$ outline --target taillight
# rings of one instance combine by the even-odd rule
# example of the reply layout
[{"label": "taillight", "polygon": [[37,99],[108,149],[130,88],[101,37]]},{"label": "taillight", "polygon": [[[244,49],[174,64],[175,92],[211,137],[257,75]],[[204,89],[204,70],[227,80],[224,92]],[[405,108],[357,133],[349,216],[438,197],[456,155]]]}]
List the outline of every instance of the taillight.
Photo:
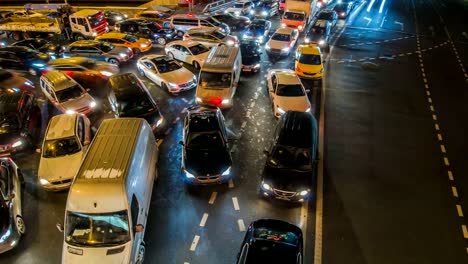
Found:
[{"label": "taillight", "polygon": [[42,70],[41,75],[43,75],[47,74],[47,71],[43,71]]},{"label": "taillight", "polygon": [[183,35],[183,40],[187,40],[190,36],[186,33]]}]

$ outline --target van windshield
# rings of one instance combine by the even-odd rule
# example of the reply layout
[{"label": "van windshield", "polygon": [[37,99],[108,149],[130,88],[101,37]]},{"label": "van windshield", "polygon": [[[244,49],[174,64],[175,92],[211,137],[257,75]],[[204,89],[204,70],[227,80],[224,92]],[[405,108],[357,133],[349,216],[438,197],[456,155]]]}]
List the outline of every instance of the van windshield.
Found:
[{"label": "van windshield", "polygon": [[231,73],[215,73],[202,71],[200,74],[200,83],[202,87],[209,89],[219,89],[230,88],[231,86]]},{"label": "van windshield", "polygon": [[65,240],[69,244],[77,246],[85,246],[102,247],[120,245],[130,241],[130,235],[128,217],[126,211],[119,211],[119,212],[100,214],[89,214],[83,213],[67,212],[67,219],[65,232],[66,236]]},{"label": "van windshield", "polygon": [[283,19],[294,20],[299,21],[303,21],[305,16],[304,14],[291,12],[286,12],[283,17]]},{"label": "van windshield", "polygon": [[44,143],[43,157],[46,158],[50,158],[59,157],[72,154],[79,152],[81,148],[76,138],[77,137],[72,136],[72,137],[65,138],[52,140],[46,140]]}]

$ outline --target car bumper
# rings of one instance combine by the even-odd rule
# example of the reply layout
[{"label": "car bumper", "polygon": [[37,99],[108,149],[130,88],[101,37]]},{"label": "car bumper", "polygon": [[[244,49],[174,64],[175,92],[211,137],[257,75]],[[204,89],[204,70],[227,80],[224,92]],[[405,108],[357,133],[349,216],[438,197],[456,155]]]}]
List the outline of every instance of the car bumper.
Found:
[{"label": "car bumper", "polygon": [[270,50],[266,50],[267,54],[271,56],[286,56],[290,54],[290,49],[289,51],[285,51],[277,49],[268,49]]},{"label": "car bumper", "polygon": [[255,67],[255,65],[242,65],[242,71],[245,72],[256,72],[260,71],[261,66]]},{"label": "car bumper", "polygon": [[217,185],[225,183],[229,181],[230,177],[221,176],[221,175],[201,176],[197,176],[193,178],[188,178],[184,175],[183,175],[185,183],[189,185],[198,185],[196,186],[205,185]]},{"label": "car bumper", "polygon": [[174,94],[176,94],[185,91],[193,89],[197,87],[197,85],[196,81],[192,81],[184,84],[177,85],[177,87],[169,87],[169,91]]},{"label": "car bumper", "polygon": [[42,185],[44,184],[39,184],[42,188],[48,191],[60,191],[65,190],[69,188],[72,182],[72,179],[67,179],[65,180],[52,182],[48,184]]},{"label": "car bumper", "polygon": [[304,72],[295,70],[295,72],[299,77],[308,79],[319,80],[323,78],[323,73],[318,73]]},{"label": "car bumper", "polygon": [[310,194],[306,195],[307,196],[302,196],[296,193],[294,193],[290,195],[285,195],[280,193],[273,189],[274,190],[266,190],[262,188],[260,190],[262,196],[266,198],[282,201],[289,202],[299,202],[299,203],[307,201]]}]

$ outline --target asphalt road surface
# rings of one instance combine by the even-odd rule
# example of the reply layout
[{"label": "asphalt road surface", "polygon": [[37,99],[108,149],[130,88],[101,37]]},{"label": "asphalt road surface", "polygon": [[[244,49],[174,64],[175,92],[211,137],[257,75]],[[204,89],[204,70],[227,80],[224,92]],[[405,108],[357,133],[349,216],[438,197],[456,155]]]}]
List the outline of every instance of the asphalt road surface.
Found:
[{"label": "asphalt road surface", "polygon": [[[315,197],[306,205],[290,205],[262,199],[258,197],[259,176],[265,161],[262,151],[271,138],[275,124],[266,90],[266,71],[273,68],[290,68],[294,65],[291,57],[271,62],[264,53],[261,73],[242,75],[233,108],[224,112],[233,143],[233,181],[225,185],[187,189],[182,182],[180,172],[181,146],[177,144],[181,137],[181,121],[187,108],[194,105],[194,90],[173,97],[147,79],[142,78],[160,104],[160,109],[170,124],[160,146],[159,180],[154,188],[145,237],[147,248],[146,263],[215,264],[234,263],[245,229],[252,220],[265,217],[281,219],[297,224],[304,230],[306,239],[305,263],[366,263],[373,264],[396,263],[468,263],[466,225],[468,181],[468,165],[466,161],[468,126],[466,102],[468,98],[468,36],[467,14],[456,1],[428,0],[362,1],[346,20],[340,20],[334,29],[331,50],[323,54],[326,65],[323,87],[308,81],[303,83],[311,89],[310,97],[315,115],[320,121],[322,146],[319,181]],[[0,263],[60,263],[63,236],[54,226],[63,222],[67,192],[52,193],[42,190],[37,183],[38,154],[33,151],[14,158],[25,174],[24,216],[28,231],[17,248],[0,256]],[[121,66],[121,72],[136,72],[135,59]],[[43,128],[51,114],[42,102]],[[94,128],[109,114],[93,117]],[[160,46],[150,52],[159,54],[164,51]],[[273,25],[278,26],[279,19],[275,16]]]}]

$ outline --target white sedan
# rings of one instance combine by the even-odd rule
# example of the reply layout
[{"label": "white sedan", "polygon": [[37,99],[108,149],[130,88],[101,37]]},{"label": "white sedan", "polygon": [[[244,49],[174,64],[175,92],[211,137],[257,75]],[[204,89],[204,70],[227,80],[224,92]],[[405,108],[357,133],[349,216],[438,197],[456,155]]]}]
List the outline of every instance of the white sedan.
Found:
[{"label": "white sedan", "polygon": [[268,55],[271,56],[275,55],[278,56],[288,56],[295,45],[298,38],[299,33],[297,29],[287,28],[279,28],[271,37],[265,46],[265,50],[266,50]]},{"label": "white sedan", "polygon": [[272,103],[272,110],[276,118],[278,118],[283,114],[289,110],[307,112],[311,112],[311,107],[306,91],[299,78],[293,70],[287,69],[273,69],[268,72],[267,79],[268,90]]},{"label": "white sedan", "polygon": [[180,41],[175,41],[170,43],[166,45],[165,50],[166,54],[171,58],[184,62],[191,65],[196,69],[200,69],[203,64],[209,53],[210,49],[199,42],[187,40]]},{"label": "white sedan", "polygon": [[164,55],[150,55],[142,57],[138,60],[137,65],[138,71],[140,75],[145,76],[165,90],[167,89],[170,93],[174,94],[197,87],[197,83],[195,75],[190,71],[168,56]]}]

